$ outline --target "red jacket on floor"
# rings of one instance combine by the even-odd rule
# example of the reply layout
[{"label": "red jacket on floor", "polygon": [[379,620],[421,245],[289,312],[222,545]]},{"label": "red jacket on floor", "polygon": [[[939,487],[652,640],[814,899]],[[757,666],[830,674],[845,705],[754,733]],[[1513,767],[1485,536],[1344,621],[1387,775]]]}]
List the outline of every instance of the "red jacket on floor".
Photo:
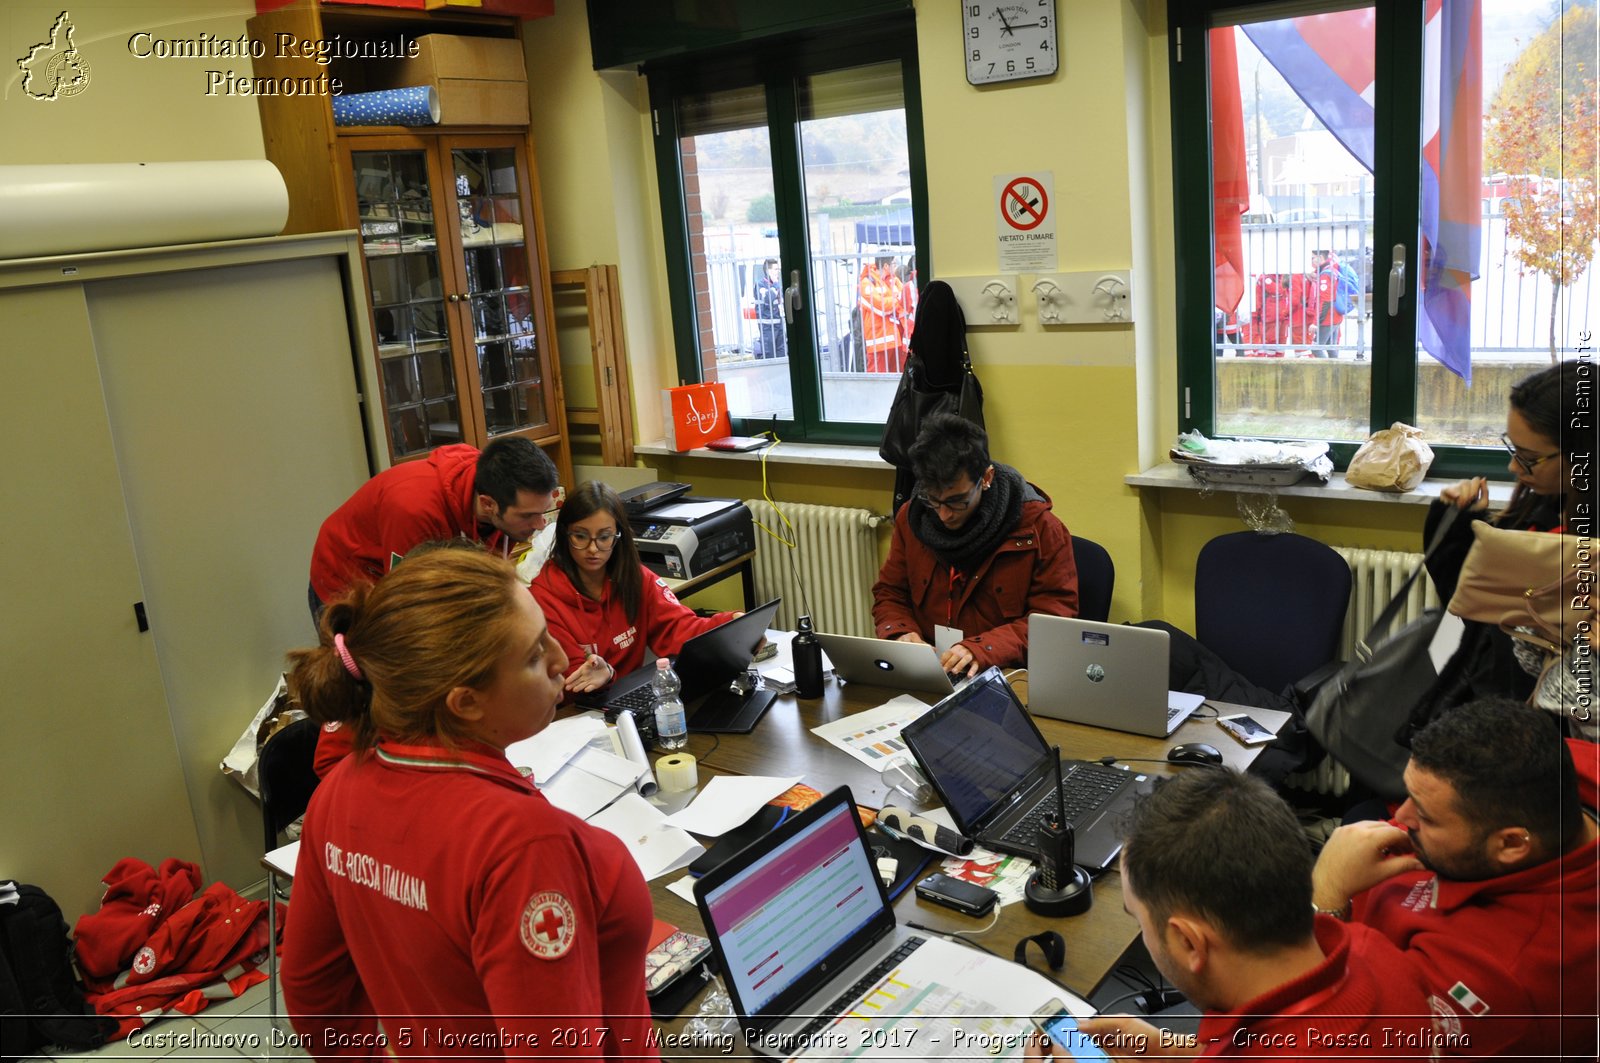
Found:
[{"label": "red jacket on floor", "polygon": [[157,870],[136,857],[119,860],[102,880],[106,887],[99,910],[81,917],[74,928],[75,949],[79,968],[87,978],[110,979],[128,969],[134,957],[160,925],[191,900],[203,881],[199,865],[172,858],[163,861]]},{"label": "red jacket on floor", "polygon": [[[1596,1020],[1600,1008],[1600,841],[1553,860],[1512,874],[1480,881],[1444,881],[1428,870],[1395,876],[1356,898],[1353,918],[1378,930],[1400,947],[1404,964],[1422,976],[1439,1032],[1457,1039],[1440,1047],[1445,1055],[1596,1058]],[[1583,802],[1591,807],[1596,794],[1596,746],[1571,741]]]},{"label": "red jacket on floor", "polygon": [[479,745],[453,752],[435,744],[383,743],[372,754],[345,758],[317,788],[307,814],[294,884],[292,912],[281,953],[282,987],[294,1027],[317,1058],[393,1054],[416,1058],[526,1056],[657,1058],[644,1039],[652,1024],[644,989],[644,959],[652,923],[650,895],[636,865],[618,838],[552,806],[500,753]]},{"label": "red jacket on floor", "polygon": [[1078,615],[1077,571],[1066,526],[1052,513],[1050,500],[1039,491],[1041,499],[1024,502],[1017,526],[996,552],[964,580],[952,580],[951,571],[916,537],[909,524],[910,502],[896,514],[890,553],[873,588],[873,616],[877,638],[894,639],[913,631],[933,645],[936,624],[959,628],[965,635],[963,641],[981,667],[1026,665],[1028,614],[1036,612],[1067,616]]},{"label": "red jacket on floor", "polygon": [[547,563],[529,586],[544,613],[550,630],[569,660],[568,674],[582,666],[589,652],[600,654],[620,677],[643,665],[646,645],[658,656],[675,656],[687,640],[732,618],[732,613],[720,613],[712,617],[700,617],[678,600],[662,578],[641,565],[643,587],[638,616],[630,623],[608,579],[601,602],[582,595],[556,563]]},{"label": "red jacket on floor", "polygon": [[1432,1058],[1432,1020],[1421,985],[1399,968],[1399,955],[1394,945],[1377,932],[1356,924],[1347,925],[1327,916],[1316,916],[1315,934],[1326,960],[1315,969],[1248,1002],[1233,1012],[1206,1012],[1197,1031],[1202,1056],[1243,1057]]},{"label": "red jacket on floor", "polygon": [[474,483],[479,451],[470,445],[458,444],[437,448],[425,458],[396,465],[371,478],[323,522],[313,550],[310,579],[318,598],[326,604],[358,579],[376,580],[389,570],[394,560],[421,543],[463,536],[502,552],[511,545],[498,530],[482,537],[475,515]]}]

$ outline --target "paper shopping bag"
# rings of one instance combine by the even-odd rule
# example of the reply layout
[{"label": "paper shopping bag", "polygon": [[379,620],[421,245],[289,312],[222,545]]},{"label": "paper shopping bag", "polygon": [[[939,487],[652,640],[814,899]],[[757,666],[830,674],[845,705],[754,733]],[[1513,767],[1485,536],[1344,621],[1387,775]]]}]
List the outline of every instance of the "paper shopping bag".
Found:
[{"label": "paper shopping bag", "polygon": [[695,384],[663,389],[662,398],[666,446],[680,452],[703,446],[710,440],[731,434],[731,426],[728,412],[725,385],[721,382]]}]

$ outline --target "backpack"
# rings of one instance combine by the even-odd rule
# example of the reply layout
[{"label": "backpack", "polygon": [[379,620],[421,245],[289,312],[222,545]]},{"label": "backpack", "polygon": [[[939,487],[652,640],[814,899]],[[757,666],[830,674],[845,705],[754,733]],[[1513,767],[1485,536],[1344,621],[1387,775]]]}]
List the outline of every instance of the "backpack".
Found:
[{"label": "backpack", "polygon": [[1359,290],[1359,282],[1352,268],[1343,262],[1338,263],[1334,301],[1334,310],[1341,315],[1346,315],[1353,309]]},{"label": "backpack", "polygon": [[87,1006],[71,963],[73,948],[60,907],[40,887],[0,881],[0,1058],[10,1060],[37,1054],[37,1050],[51,1043],[77,1052],[102,1046],[117,1026],[112,1018],[95,1015]]}]

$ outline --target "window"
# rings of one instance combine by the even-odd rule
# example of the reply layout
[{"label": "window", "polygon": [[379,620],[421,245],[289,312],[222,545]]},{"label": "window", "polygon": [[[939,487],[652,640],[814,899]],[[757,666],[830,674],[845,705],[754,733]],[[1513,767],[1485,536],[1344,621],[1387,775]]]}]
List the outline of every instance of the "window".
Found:
[{"label": "window", "polygon": [[1515,0],[1410,0],[1390,4],[1194,2],[1173,3],[1172,87],[1179,274],[1180,427],[1210,434],[1329,439],[1341,466],[1368,432],[1400,420],[1423,428],[1436,451],[1433,475],[1504,472],[1504,454],[1494,445],[1503,424],[1512,383],[1589,343],[1596,317],[1593,109],[1594,73],[1559,45],[1564,33],[1593,43],[1594,9],[1580,5],[1534,5]]},{"label": "window", "polygon": [[745,46],[738,56],[648,66],[680,379],[724,382],[736,433],[775,428],[782,438],[848,443],[877,443],[903,367],[921,277],[928,277],[923,159],[912,20],[904,14],[875,36],[852,31],[849,45],[827,44],[821,32]]}]

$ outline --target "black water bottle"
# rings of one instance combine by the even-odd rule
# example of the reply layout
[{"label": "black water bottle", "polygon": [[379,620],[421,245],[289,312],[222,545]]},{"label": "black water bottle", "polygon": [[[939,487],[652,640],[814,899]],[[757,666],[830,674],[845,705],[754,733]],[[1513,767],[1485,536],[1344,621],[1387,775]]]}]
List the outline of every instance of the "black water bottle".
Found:
[{"label": "black water bottle", "polygon": [[792,641],[792,653],[797,697],[811,699],[821,697],[823,692],[822,650],[808,614],[798,617],[798,630]]}]

